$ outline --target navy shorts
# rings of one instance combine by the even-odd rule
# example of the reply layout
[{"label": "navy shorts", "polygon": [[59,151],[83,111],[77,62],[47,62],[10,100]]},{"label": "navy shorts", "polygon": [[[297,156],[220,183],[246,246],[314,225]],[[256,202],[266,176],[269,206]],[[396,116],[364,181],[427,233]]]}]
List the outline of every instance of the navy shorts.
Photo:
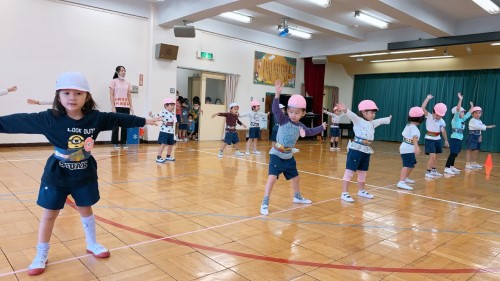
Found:
[{"label": "navy shorts", "polygon": [[368,171],[370,159],[371,154],[365,153],[357,150],[351,149],[350,148],[347,154],[346,169],[348,169],[354,171],[360,170],[363,171]]},{"label": "navy shorts", "polygon": [[164,132],[160,132],[159,134],[158,141],[159,144],[173,145],[175,144],[174,135],[174,134]]},{"label": "navy shorts", "polygon": [[450,138],[449,141],[450,149],[450,153],[459,154],[461,150],[462,144],[462,140],[454,138]]},{"label": "navy shorts", "polygon": [[54,210],[58,210],[63,209],[68,195],[72,196],[74,200],[76,205],[80,207],[88,207],[93,205],[98,202],[100,198],[97,180],[95,183],[88,185],[84,186],[72,187],[62,187],[49,185],[43,182],[41,183],[37,203],[38,205],[46,209]]},{"label": "navy shorts", "polygon": [[224,142],[229,145],[239,143],[239,139],[238,134],[236,131],[226,131],[225,133]]},{"label": "navy shorts", "polygon": [[286,180],[289,180],[294,178],[298,176],[298,172],[296,168],[296,162],[293,156],[291,159],[283,159],[274,154],[270,154],[269,171],[269,175],[275,175],[278,179],[281,172],[284,175]]},{"label": "navy shorts", "polygon": [[273,127],[270,139],[271,141],[276,142],[276,139],[279,127],[280,126],[277,125],[273,126]]},{"label": "navy shorts", "polygon": [[176,114],[177,123],[178,121],[179,123],[181,119],[181,115],[180,114]]},{"label": "navy shorts", "polygon": [[341,128],[334,128],[330,127],[330,136],[333,137],[339,137],[341,132],[340,129]]},{"label": "navy shorts", "polygon": [[404,153],[406,154],[401,154],[402,161],[403,167],[410,168],[414,168],[416,163],[417,163],[415,153]]},{"label": "navy shorts", "polygon": [[443,152],[442,145],[442,139],[436,140],[425,139],[425,154],[428,155],[432,153],[434,153],[439,154]]},{"label": "navy shorts", "polygon": [[470,150],[479,150],[480,148],[481,143],[479,140],[481,136],[482,135],[469,134],[467,138],[467,149]]},{"label": "navy shorts", "polygon": [[261,135],[261,132],[260,127],[250,127],[249,130],[249,139],[259,139]]},{"label": "navy shorts", "polygon": [[179,130],[188,130],[188,124],[182,123],[180,124],[179,125]]}]

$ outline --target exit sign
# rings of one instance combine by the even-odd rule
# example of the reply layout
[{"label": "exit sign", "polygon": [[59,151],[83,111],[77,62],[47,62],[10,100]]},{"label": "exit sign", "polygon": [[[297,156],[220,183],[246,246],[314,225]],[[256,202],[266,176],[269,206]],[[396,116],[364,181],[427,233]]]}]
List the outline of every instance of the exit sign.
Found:
[{"label": "exit sign", "polygon": [[197,58],[209,60],[214,60],[215,57],[213,53],[209,52],[201,51],[197,51]]}]

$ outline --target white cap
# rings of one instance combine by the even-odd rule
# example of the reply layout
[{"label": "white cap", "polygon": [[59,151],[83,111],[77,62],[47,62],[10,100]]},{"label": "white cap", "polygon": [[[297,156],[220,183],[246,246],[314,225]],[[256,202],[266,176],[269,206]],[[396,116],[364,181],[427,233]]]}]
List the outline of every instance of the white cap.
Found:
[{"label": "white cap", "polygon": [[279,108],[282,109],[286,107],[282,104],[279,104]]},{"label": "white cap", "polygon": [[238,107],[240,106],[236,103],[232,103],[229,105],[229,109],[230,111],[232,107]]},{"label": "white cap", "polygon": [[[455,107],[453,107],[451,111],[452,113],[453,114],[457,113],[456,109],[456,105]],[[465,110],[462,106],[460,109],[460,112],[465,111]]]},{"label": "white cap", "polygon": [[83,91],[90,92],[90,89],[89,84],[87,80],[83,74],[76,72],[66,72],[59,75],[59,76],[56,81],[56,90],[65,89],[73,89]]}]

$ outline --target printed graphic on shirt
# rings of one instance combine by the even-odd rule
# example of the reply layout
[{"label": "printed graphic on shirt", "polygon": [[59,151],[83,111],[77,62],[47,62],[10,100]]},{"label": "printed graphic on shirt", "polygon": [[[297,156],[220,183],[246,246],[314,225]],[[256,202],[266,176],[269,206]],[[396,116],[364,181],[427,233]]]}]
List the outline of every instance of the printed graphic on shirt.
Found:
[{"label": "printed graphic on shirt", "polygon": [[130,106],[129,101],[129,99],[127,98],[114,98],[114,101],[115,107],[128,107]]}]

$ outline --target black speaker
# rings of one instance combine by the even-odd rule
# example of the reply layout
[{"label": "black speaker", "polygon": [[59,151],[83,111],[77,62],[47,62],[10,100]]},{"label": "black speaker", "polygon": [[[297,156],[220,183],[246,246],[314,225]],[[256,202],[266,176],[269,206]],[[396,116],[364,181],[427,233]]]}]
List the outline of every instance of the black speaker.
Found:
[{"label": "black speaker", "polygon": [[174,45],[170,45],[161,43],[157,43],[156,46],[155,53],[155,57],[160,59],[175,60],[177,59],[178,49],[179,47]]},{"label": "black speaker", "polygon": [[181,25],[177,25],[173,27],[174,31],[174,36],[177,37],[193,38],[196,36],[195,31],[195,27],[193,26]]}]

